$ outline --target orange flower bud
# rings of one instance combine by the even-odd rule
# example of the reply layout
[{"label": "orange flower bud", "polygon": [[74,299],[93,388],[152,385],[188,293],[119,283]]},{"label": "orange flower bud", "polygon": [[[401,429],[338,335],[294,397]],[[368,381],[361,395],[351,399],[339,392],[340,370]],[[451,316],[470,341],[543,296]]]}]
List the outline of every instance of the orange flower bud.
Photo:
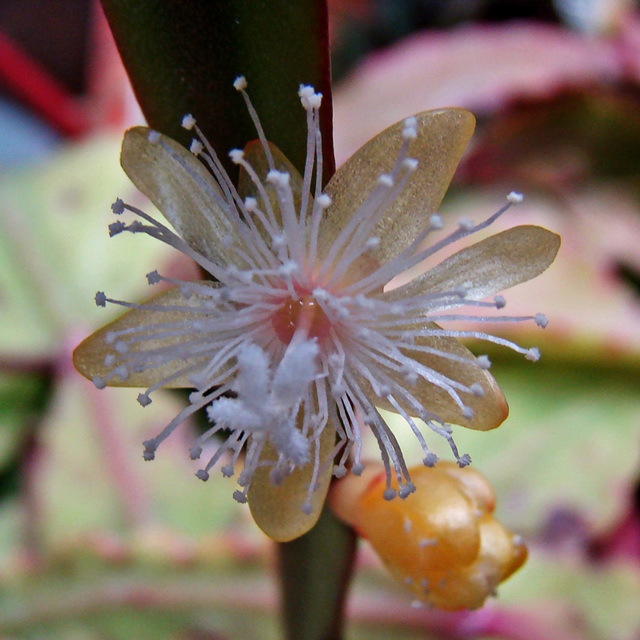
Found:
[{"label": "orange flower bud", "polygon": [[371,464],[361,476],[349,475],[334,484],[330,497],[330,503],[336,514],[369,541],[394,576],[410,588],[420,601],[446,610],[473,609],[482,606],[487,597],[494,594],[498,585],[520,567],[527,558],[527,550],[520,537],[510,533],[491,515],[495,507],[495,496],[487,480],[475,469],[458,467],[454,462],[439,461],[435,467],[420,467],[409,470],[417,490],[403,500],[399,498],[388,501],[382,498],[387,476],[381,466]]}]

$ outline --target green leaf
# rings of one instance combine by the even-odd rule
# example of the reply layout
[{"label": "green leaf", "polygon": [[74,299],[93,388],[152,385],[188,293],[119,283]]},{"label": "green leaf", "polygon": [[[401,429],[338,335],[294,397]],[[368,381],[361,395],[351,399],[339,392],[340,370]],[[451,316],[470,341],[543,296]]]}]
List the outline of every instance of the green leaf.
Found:
[{"label": "green leaf", "polygon": [[65,147],[44,165],[3,176],[0,182],[3,199],[0,215],[3,232],[0,236],[0,352],[6,357],[42,357],[58,353],[62,342],[72,327],[84,333],[87,327],[112,319],[114,315],[95,307],[93,297],[98,287],[121,299],[136,300],[149,293],[144,276],[146,272],[162,266],[163,256],[176,255],[160,243],[149,238],[124,234],[109,240],[107,225],[114,220],[109,207],[118,195],[152,213],[154,209],[148,205],[130,183],[117,163],[120,143],[119,138],[101,138],[82,145]]},{"label": "green leaf", "polygon": [[218,477],[208,483],[199,482],[194,476],[201,463],[189,460],[187,443],[192,435],[187,424],[159,450],[155,461],[149,464],[142,459],[142,441],[160,432],[182,405],[167,392],[158,394],[150,406],[141,408],[135,400],[138,390],[106,389],[99,391],[74,372],[58,383],[55,400],[43,426],[41,441],[43,452],[35,489],[41,504],[39,527],[47,546],[58,547],[73,544],[78,538],[96,531],[135,534],[148,530],[167,529],[181,535],[196,536],[215,533],[239,515],[239,507],[231,497],[235,482]]},{"label": "green leaf", "polygon": [[300,171],[304,168],[306,137],[305,117],[297,96],[298,84],[311,84],[325,96],[321,113],[324,140],[325,182],[334,171],[331,126],[331,91],[329,69],[326,2],[319,0],[237,0],[175,2],[167,0],[102,0],[103,7],[141,107],[150,126],[188,146],[192,135],[180,127],[182,117],[189,112],[194,116],[232,175],[238,172],[228,161],[227,152],[233,148],[243,148],[248,141],[258,137],[241,97],[231,85],[237,76],[243,75],[248,79],[250,95],[268,138],[280,148]]},{"label": "green leaf", "polygon": [[550,604],[568,607],[568,613],[581,630],[581,637],[590,640],[625,640],[636,638],[640,625],[640,616],[637,605],[637,597],[640,590],[640,571],[634,562],[617,562],[600,565],[587,564],[581,557],[570,554],[546,554],[534,549],[526,566],[512,577],[499,591],[499,602],[527,607],[541,616],[545,615]]}]

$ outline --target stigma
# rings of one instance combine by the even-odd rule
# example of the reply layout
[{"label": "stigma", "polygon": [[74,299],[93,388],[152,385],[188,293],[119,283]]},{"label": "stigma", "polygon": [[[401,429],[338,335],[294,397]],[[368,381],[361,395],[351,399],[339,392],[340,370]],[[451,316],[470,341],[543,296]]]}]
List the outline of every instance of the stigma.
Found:
[{"label": "stigma", "polygon": [[314,339],[319,343],[325,342],[333,325],[319,304],[312,295],[307,294],[297,299],[288,299],[273,315],[271,320],[274,331],[280,341],[287,345],[291,342],[296,332],[305,334],[307,338]]}]

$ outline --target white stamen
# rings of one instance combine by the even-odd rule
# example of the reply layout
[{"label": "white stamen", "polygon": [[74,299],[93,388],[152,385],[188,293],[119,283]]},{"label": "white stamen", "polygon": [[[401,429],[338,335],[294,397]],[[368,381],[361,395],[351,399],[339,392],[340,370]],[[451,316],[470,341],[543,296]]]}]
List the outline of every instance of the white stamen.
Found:
[{"label": "white stamen", "polygon": [[[476,331],[450,331],[433,323],[474,318],[484,323],[492,317],[456,314],[458,306],[502,309],[506,302],[503,296],[481,301],[473,299],[475,284],[446,285],[448,290],[395,299],[382,290],[391,279],[453,243],[488,226],[523,196],[511,192],[503,208],[476,226],[468,217],[459,220],[459,228],[425,249],[421,246],[431,232],[444,228],[443,219],[435,212],[425,219],[423,230],[399,256],[367,273],[365,267],[388,250],[383,224],[388,209],[405,190],[420,162],[408,153],[421,133],[416,117],[403,121],[396,161],[382,173],[333,240],[322,226],[333,217],[324,213],[333,204],[330,196],[322,191],[322,140],[319,113],[323,95],[302,84],[298,93],[308,123],[307,152],[302,183],[279,169],[247,92],[247,80],[241,75],[234,82],[256,127],[267,166],[258,171],[240,149],[231,150],[228,157],[249,176],[252,196],[241,197],[215,151],[189,113],[181,125],[195,134],[189,150],[209,168],[218,187],[204,186],[212,208],[198,213],[214,226],[210,235],[202,231],[202,246],[216,237],[214,257],[199,245],[197,250],[153,217],[117,199],[112,206],[113,214],[133,213],[133,222],[117,221],[109,224],[109,234],[146,233],[190,256],[217,280],[216,284],[175,280],[153,271],[147,274],[148,284],[166,283],[178,286],[173,302],[162,302],[160,297],[139,305],[109,298],[101,291],[94,298],[99,307],[110,303],[144,312],[145,324],[107,331],[104,337],[104,371],[92,381],[97,388],[149,371],[154,384],[138,395],[138,403],[145,408],[158,388],[188,379],[195,387],[188,404],[157,437],[144,442],[144,460],[152,460],[159,445],[188,417],[204,408],[212,426],[195,441],[189,452],[194,460],[216,442],[212,456],[195,475],[205,482],[217,464],[226,478],[235,475],[234,465],[244,456],[244,466],[233,498],[244,504],[256,469],[266,467],[272,483],[280,484],[297,468],[311,464],[313,472],[301,510],[311,514],[315,503],[311,498],[324,468],[339,478],[348,472],[361,475],[362,423],[368,426],[378,440],[387,477],[384,499],[406,498],[415,490],[397,439],[376,407],[379,398],[392,406],[419,441],[425,466],[433,466],[439,458],[430,451],[422,431],[426,428],[446,439],[460,468],[471,463],[468,454],[460,456],[450,429],[421,398],[420,389],[429,384],[444,394],[459,417],[470,421],[485,391],[481,384],[446,376],[436,365],[423,362],[459,362],[461,372],[466,367],[490,368],[489,358],[462,356],[437,346],[441,338],[473,337],[509,347],[531,360],[540,359],[539,351]],[[318,441],[324,429],[330,426],[337,431],[336,448],[321,460]],[[182,171],[190,168],[158,132],[148,131],[148,142],[161,145]],[[548,324],[544,315],[492,318],[507,322],[532,321],[543,328]],[[274,460],[265,457],[265,442],[277,452]],[[424,547],[437,542],[427,538],[419,543]],[[405,521],[405,532],[411,532],[411,521]]]},{"label": "white stamen", "polygon": [[193,128],[196,123],[196,121],[194,117],[190,114],[186,114],[183,118],[181,124],[181,125],[184,129],[189,130],[193,129]]}]

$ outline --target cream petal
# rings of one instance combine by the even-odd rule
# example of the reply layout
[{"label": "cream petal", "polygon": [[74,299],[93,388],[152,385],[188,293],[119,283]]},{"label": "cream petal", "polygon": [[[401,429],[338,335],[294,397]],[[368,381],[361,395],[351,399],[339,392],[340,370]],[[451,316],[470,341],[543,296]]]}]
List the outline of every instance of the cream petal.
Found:
[{"label": "cream petal", "polygon": [[121,166],[138,189],[144,193],[161,212],[190,247],[222,268],[232,263],[240,267],[237,257],[222,245],[221,238],[230,237],[235,244],[242,242],[228,216],[215,201],[223,197],[221,189],[204,165],[191,153],[172,139],[161,134],[157,142],[149,142],[150,129],[136,126],[125,133],[121,153]]},{"label": "cream petal", "polygon": [[[329,463],[318,479],[316,490],[312,493],[311,502],[312,509],[310,514],[303,512],[302,507],[307,498],[307,491],[313,475],[313,462],[303,467],[296,469],[278,485],[274,485],[269,476],[269,467],[259,467],[255,472],[248,493],[248,501],[253,519],[267,536],[279,542],[291,541],[309,531],[316,523],[322,510],[332,475],[333,465]],[[327,425],[320,436],[320,462],[326,460],[331,454],[335,445],[336,434],[335,429]],[[275,460],[278,456],[277,451],[267,442],[264,446],[260,459]]]},{"label": "cream petal", "polygon": [[[486,431],[497,427],[508,417],[508,405],[503,393],[492,375],[478,364],[472,352],[454,338],[439,336],[432,337],[416,337],[415,345],[429,347],[465,359],[464,363],[428,353],[403,349],[406,354],[419,363],[451,379],[468,386],[479,383],[485,394],[479,397],[469,393],[460,393],[461,401],[473,410],[473,416],[470,420],[463,416],[460,408],[448,393],[435,384],[420,379],[414,386],[408,386],[402,374],[385,368],[386,373],[398,384],[406,389],[418,400],[425,410],[437,416],[445,422],[459,425],[475,430]],[[387,410],[395,411],[391,404],[375,396],[367,382],[359,378],[361,385],[369,391],[369,397],[375,399],[374,403]],[[408,331],[423,329],[439,329],[435,322],[406,327]],[[415,415],[416,411],[411,406],[397,398],[404,410],[410,415]]]},{"label": "cream petal", "polygon": [[[386,262],[408,247],[429,222],[427,216],[437,210],[475,126],[475,117],[465,109],[451,108],[423,112],[416,115],[417,123],[417,138],[411,142],[408,154],[420,163],[396,199],[389,206],[372,234],[380,238],[380,245],[360,261],[371,263],[371,257],[378,265]],[[329,208],[320,230],[319,253],[325,256],[335,239],[376,185],[380,175],[391,171],[402,143],[403,122],[399,122],[385,130],[366,144],[341,166],[325,188],[334,203]]]},{"label": "cream petal", "polygon": [[[78,372],[90,380],[107,377],[114,367],[105,365],[105,357],[110,354],[117,355],[113,344],[107,344],[106,334],[143,326],[143,334],[153,331],[156,324],[176,322],[190,322],[202,318],[202,314],[175,310],[165,311],[138,309],[132,309],[115,320],[86,338],[73,352],[73,363]],[[166,379],[186,367],[206,363],[207,357],[197,359],[176,359],[156,368],[138,372],[131,372],[125,381],[116,376],[106,380],[106,386],[131,387],[147,387]],[[198,296],[185,297],[177,287],[164,291],[150,298],[143,304],[165,307],[196,307],[200,301]],[[170,347],[186,342],[198,336],[194,331],[193,335],[162,338],[131,343],[129,354],[149,350]],[[162,386],[169,388],[194,387],[188,380],[188,375],[184,374]],[[216,283],[208,282],[199,282],[203,286],[216,288]]]},{"label": "cream petal", "polygon": [[556,257],[560,244],[559,236],[543,228],[530,225],[522,225],[498,233],[456,253],[425,273],[405,285],[385,294],[387,300],[398,300],[417,295],[439,292],[449,291],[461,286],[465,288],[469,299],[479,300],[534,278],[546,270]]}]

